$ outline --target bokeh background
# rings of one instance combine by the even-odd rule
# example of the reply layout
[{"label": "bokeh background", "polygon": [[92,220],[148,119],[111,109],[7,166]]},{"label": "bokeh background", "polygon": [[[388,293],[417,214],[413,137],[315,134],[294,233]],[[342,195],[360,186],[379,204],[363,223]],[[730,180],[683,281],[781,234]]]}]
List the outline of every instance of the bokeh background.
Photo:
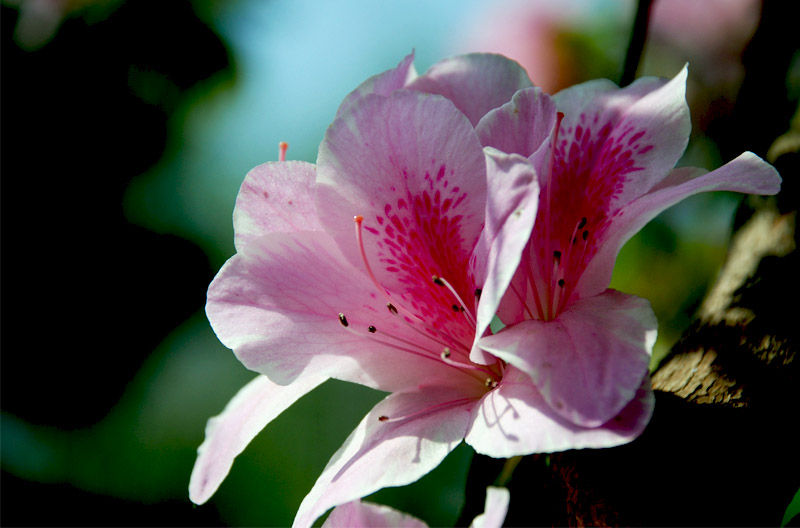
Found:
[{"label": "bokeh background", "polygon": [[[1,524],[5,525],[287,525],[328,459],[381,393],[332,380],[304,398],[261,433],[236,462],[230,475],[209,504],[195,508],[186,497],[189,475],[207,418],[219,412],[238,389],[253,377],[216,339],[203,314],[204,292],[217,269],[233,254],[231,216],[237,189],[250,167],[277,158],[278,141],[289,142],[289,158],[315,162],[318,145],[342,97],[369,76],[392,67],[414,49],[419,72],[445,57],[468,51],[498,51],[522,62],[534,82],[550,92],[597,76],[619,81],[635,9],[633,0],[543,0],[483,2],[476,0],[220,1],[2,0],[2,329]],[[753,0],[656,0],[640,75],[672,76],[690,62],[688,95],[693,114],[693,136],[683,163],[714,168],[748,148],[764,156],[773,139],[787,129],[800,93],[800,56],[794,48],[742,56],[762,20],[762,4]],[[653,365],[678,340],[723,261],[739,196],[722,193],[692,198],[659,216],[627,245],[618,261],[612,287],[649,298],[660,320],[660,334]],[[373,499],[412,513],[435,525],[451,525],[458,517],[472,449],[462,444],[437,470],[410,487],[379,491]],[[774,71],[760,80],[771,97],[762,112],[742,122],[742,89],[755,64]]]}]

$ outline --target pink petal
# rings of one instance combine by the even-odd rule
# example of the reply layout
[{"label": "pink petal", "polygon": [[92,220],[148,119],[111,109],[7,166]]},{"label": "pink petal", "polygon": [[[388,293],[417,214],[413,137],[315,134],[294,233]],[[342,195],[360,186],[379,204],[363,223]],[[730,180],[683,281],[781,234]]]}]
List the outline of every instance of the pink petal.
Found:
[{"label": "pink petal", "polygon": [[510,154],[515,153],[529,158],[549,141],[556,122],[556,108],[553,99],[536,86],[520,90],[514,94],[511,100],[500,107],[490,111],[481,119],[476,128],[476,132],[482,144]]},{"label": "pink petal", "polygon": [[394,91],[405,87],[418,76],[413,64],[414,58],[414,53],[412,52],[401,61],[396,68],[384,72],[370,77],[344,98],[337,111],[336,118],[340,117],[346,109],[365,96],[373,93],[385,96]]},{"label": "pink petal", "polygon": [[578,296],[589,296],[606,288],[610,281],[615,261],[620,249],[630,238],[659,213],[688,197],[698,193],[721,190],[762,195],[776,194],[780,189],[781,179],[776,170],[753,153],[746,152],[727,164],[705,175],[704,170],[690,167],[676,169],[671,174],[648,193],[617,211],[609,220],[608,226],[602,238],[597,241],[598,251],[581,276],[578,288]]},{"label": "pink petal", "polygon": [[[431,346],[424,337],[412,331],[396,316],[392,315],[368,278],[346,261],[326,232],[304,232],[292,234],[271,233],[249,243],[245,249],[227,262],[209,288],[206,311],[213,328],[222,343],[233,350],[245,366],[268,376],[277,383],[288,384],[305,374],[324,375],[390,391],[449,376],[471,377],[441,362],[438,349],[424,357],[382,344],[376,340],[393,341],[387,335],[401,336],[409,342],[405,348],[423,351]],[[345,314],[349,326],[344,328],[339,319],[339,313]],[[367,331],[370,325],[377,327],[374,334]]]},{"label": "pink petal", "polygon": [[499,458],[536,453],[548,453],[571,449],[611,447],[628,443],[641,434],[651,417],[655,402],[648,375],[642,380],[634,397],[622,411],[606,423],[596,428],[582,427],[567,420],[554,411],[531,382],[527,374],[510,366],[498,387],[486,395],[474,413],[474,418],[465,440],[480,453]]},{"label": "pink petal", "polygon": [[[689,110],[685,100],[686,67],[676,77],[666,83],[650,78],[641,79],[626,88],[618,89],[612,85],[595,81],[564,90],[555,96],[556,106],[565,114],[560,129],[553,170],[553,187],[550,192],[554,203],[553,210],[580,209],[579,214],[588,218],[591,225],[594,216],[615,210],[621,205],[643,194],[666,176],[683,154],[687,143],[690,130]],[[578,196],[583,196],[583,204],[575,203]],[[574,224],[569,222],[570,231]]]},{"label": "pink petal", "polygon": [[402,302],[437,327],[447,327],[458,342],[471,342],[475,333],[463,315],[453,311],[452,304],[459,304],[448,290],[434,285],[431,279],[435,274],[448,280],[471,310],[474,297],[474,286],[468,274],[469,258],[483,227],[486,198],[486,170],[483,152],[473,129],[464,116],[446,98],[402,90],[387,97],[367,96],[349,108],[329,129],[321,146],[318,160],[317,209],[326,229],[337,241],[341,249],[357,269],[366,269],[354,233],[354,215],[363,215],[364,247],[368,261],[379,283],[394,296],[402,295]]},{"label": "pink petal", "polygon": [[[470,417],[470,410],[480,396],[481,384],[473,384],[479,391],[448,387],[427,387],[413,392],[392,394],[382,401],[366,416],[333,457],[301,505],[294,522],[294,526],[307,527],[330,508],[365,496],[384,487],[405,485],[415,481],[437,466],[463,439]],[[390,421],[379,421],[379,416],[388,416]],[[408,418],[394,422],[390,419],[403,416]]]},{"label": "pink petal", "polygon": [[487,492],[484,513],[477,516],[471,524],[471,528],[501,528],[507,513],[510,496],[508,489],[500,487],[489,486]]},{"label": "pink petal", "polygon": [[250,239],[259,237],[269,232],[277,232],[318,231],[322,229],[316,214],[313,191],[316,174],[315,166],[306,162],[291,161],[265,163],[254,168],[248,172],[238,194],[233,216],[236,248],[238,249]]},{"label": "pink petal", "polygon": [[326,377],[309,375],[300,378],[290,385],[286,386],[277,385],[264,376],[259,376],[249,383],[230,401],[221,414],[209,420],[206,427],[206,438],[198,450],[198,457],[195,463],[190,480],[189,491],[191,500],[198,505],[206,502],[217,489],[228,473],[235,458],[264,427],[301,397],[325,381]]},{"label": "pink petal", "polygon": [[[487,146],[485,150],[489,193],[486,208],[486,225],[481,239],[475,250],[474,260],[477,283],[483,285],[477,315],[476,341],[483,335],[497,311],[500,301],[520,262],[522,253],[532,230],[537,209],[539,188],[535,172],[527,159],[516,154],[508,155]],[[478,363],[487,364],[495,360],[474,345],[470,359]]]},{"label": "pink petal", "polygon": [[452,101],[469,119],[473,126],[477,125],[481,118],[491,110],[508,102],[516,91],[532,86],[525,70],[516,62],[500,55],[476,53],[458,56],[440,61],[410,84],[409,88],[428,93],[443,95]]},{"label": "pink petal", "polygon": [[552,409],[573,423],[587,427],[597,427],[617,415],[633,398],[647,370],[650,357],[656,337],[657,321],[648,301],[608,289],[605,293],[577,301],[551,321],[528,320],[506,328],[497,334],[480,340],[479,345],[489,352],[528,373],[536,386]]},{"label": "pink petal", "polygon": [[428,528],[425,523],[414,517],[389,507],[382,505],[356,500],[337,506],[331,513],[323,524],[322,528],[360,528],[383,527],[410,528]]}]

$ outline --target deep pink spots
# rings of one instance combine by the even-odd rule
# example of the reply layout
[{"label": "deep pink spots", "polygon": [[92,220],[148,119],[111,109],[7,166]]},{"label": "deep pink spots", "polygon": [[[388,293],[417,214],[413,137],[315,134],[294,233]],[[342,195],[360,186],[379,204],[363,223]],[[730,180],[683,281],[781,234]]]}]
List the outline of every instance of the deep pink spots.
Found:
[{"label": "deep pink spots", "polygon": [[408,207],[408,205],[405,199],[401,198],[399,200],[398,198],[397,205],[398,209],[407,209]]},{"label": "deep pink spots", "polygon": [[392,209],[391,205],[387,203],[384,208],[385,215],[388,217],[390,214]]},{"label": "deep pink spots", "polygon": [[431,198],[428,192],[426,190],[423,194],[423,199],[426,212],[430,212],[431,210],[432,203]]},{"label": "deep pink spots", "polygon": [[[390,219],[392,223],[399,232],[404,234],[405,232],[405,227],[397,215],[393,215]],[[387,230],[388,230],[390,226],[387,226]]]},{"label": "deep pink spots", "polygon": [[441,209],[443,213],[446,213],[450,208],[453,202],[452,198],[448,198],[443,201]]},{"label": "deep pink spots", "polygon": [[368,226],[364,226],[364,229],[369,232],[375,235],[379,234],[378,233],[378,230],[374,228]]},{"label": "deep pink spots", "polygon": [[444,177],[446,170],[446,169],[445,165],[441,165],[437,174],[436,180],[439,181]]},{"label": "deep pink spots", "polygon": [[653,146],[652,145],[648,145],[644,147],[637,152],[639,154],[644,154],[648,152],[653,149]]},{"label": "deep pink spots", "polygon": [[645,133],[645,131],[641,131],[631,136],[631,137],[628,141],[629,146],[642,137]]}]

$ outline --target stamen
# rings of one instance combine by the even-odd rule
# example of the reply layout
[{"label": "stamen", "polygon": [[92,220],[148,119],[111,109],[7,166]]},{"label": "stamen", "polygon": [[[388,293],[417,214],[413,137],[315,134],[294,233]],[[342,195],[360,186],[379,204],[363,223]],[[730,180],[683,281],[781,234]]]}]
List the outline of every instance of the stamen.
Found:
[{"label": "stamen", "polygon": [[400,342],[408,345],[412,348],[378,338],[374,335],[375,333],[370,330],[368,334],[364,334],[349,326],[346,319],[343,314],[340,314],[340,321],[347,331],[357,336],[393,349],[433,361],[440,361],[464,374],[473,378],[483,379],[477,375],[476,371],[481,371],[485,374],[492,376],[496,376],[493,372],[476,365],[460,363],[436,354],[432,350],[423,348],[418,344],[406,340],[382,331],[383,335]]},{"label": "stamen", "polygon": [[577,227],[578,230],[582,229],[586,224],[587,222],[587,218],[585,217],[583,217]]},{"label": "stamen", "polygon": [[558,280],[558,286],[562,288],[563,288],[565,284],[565,280],[563,278]]},{"label": "stamen", "polygon": [[485,381],[485,386],[488,388],[495,388],[498,386],[498,382],[495,380],[491,378],[487,378]]},{"label": "stamen", "polygon": [[[547,320],[543,309],[542,304],[536,283],[531,264],[531,259],[527,259],[526,272],[526,277],[531,287],[532,293],[539,316],[539,320]],[[527,306],[525,298],[520,297],[532,319],[534,318]],[[526,296],[527,294],[527,285],[526,287]]]},{"label": "stamen", "polygon": [[[393,315],[398,315],[398,308],[392,303],[392,299],[387,290],[382,286],[373,272],[367,258],[363,242],[362,229],[363,216],[357,215],[353,217],[356,225],[356,236],[363,262],[368,275],[376,287],[384,296],[388,301],[386,306]],[[439,330],[430,326],[418,315],[411,311],[403,309],[408,313],[422,325],[433,332],[442,336],[449,341],[456,341]],[[426,337],[433,339],[441,344],[446,344],[419,330],[403,316],[401,319],[405,324]]]},{"label": "stamen", "polygon": [[401,421],[416,417],[433,411],[443,407],[454,406],[468,402],[475,401],[475,398],[463,398],[455,400],[433,405],[412,413],[405,415],[393,417],[389,417],[385,415],[380,415],[377,420],[384,423],[388,423]]},{"label": "stamen", "polygon": [[440,357],[443,362],[449,365],[465,369],[474,370],[482,372],[493,378],[497,375],[490,370],[482,366],[471,363],[463,363],[450,359],[451,351],[447,347],[441,352]]},{"label": "stamen", "polygon": [[[359,215],[354,216],[354,221],[356,225],[356,237],[362,259],[369,277],[373,282],[378,290],[382,292],[387,299],[389,298],[388,292],[382,286],[377,279],[372,271],[371,267],[368,262],[363,242],[362,229],[363,216]],[[391,311],[393,307],[389,309]]]},{"label": "stamen", "polygon": [[[387,303],[387,307],[392,314],[398,316],[403,324],[424,337],[433,341],[442,346],[451,346],[460,347],[468,355],[469,349],[464,345],[460,343],[455,339],[437,328],[427,324],[420,318],[416,316],[417,322],[410,321],[405,317],[399,314],[396,308],[391,303]],[[417,327],[417,323],[427,330],[432,333],[429,333],[424,331]]]},{"label": "stamen", "polygon": [[562,255],[560,251],[557,250],[553,252],[554,258],[557,262],[560,262],[561,256]]},{"label": "stamen", "polygon": [[584,230],[582,234],[582,238],[584,241],[587,240],[588,234],[589,234],[588,230]]},{"label": "stamen", "polygon": [[[549,214],[551,202],[552,176],[554,174],[555,158],[555,154],[558,143],[560,128],[564,116],[564,112],[557,112],[556,121],[552,138],[550,156],[550,170],[551,180],[547,181],[545,197],[545,211]],[[547,252],[551,247],[551,219],[549,216],[544,223],[544,247]],[[547,276],[542,276],[544,284],[548,285],[552,284],[553,277],[552,271],[548,266],[547,271]],[[545,290],[544,306],[550,307],[552,303],[550,289],[548,286]]]},{"label": "stamen", "polygon": [[377,330],[375,326],[370,325],[368,328],[368,331],[371,333],[376,333]]},{"label": "stamen", "polygon": [[288,149],[288,143],[283,141],[282,141],[280,142],[279,143],[279,161],[284,162],[286,159],[286,153]]},{"label": "stamen", "polygon": [[[450,283],[443,278],[435,275],[431,278],[436,285],[446,287],[456,299],[462,308],[466,306],[466,305],[459,295]],[[475,319],[469,311],[463,309],[463,312],[469,321],[473,326],[477,326]]]},{"label": "stamen", "polygon": [[536,318],[530,309],[522,296],[512,282],[509,286],[514,294],[515,294],[524,307],[526,311],[531,319],[536,319]]}]

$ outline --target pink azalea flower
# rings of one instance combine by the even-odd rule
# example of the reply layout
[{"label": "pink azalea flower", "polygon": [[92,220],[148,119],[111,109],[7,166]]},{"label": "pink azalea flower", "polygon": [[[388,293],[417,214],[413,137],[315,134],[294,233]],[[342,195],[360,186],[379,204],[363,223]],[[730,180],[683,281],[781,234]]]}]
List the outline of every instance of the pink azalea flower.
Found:
[{"label": "pink azalea flower", "polygon": [[[346,97],[320,148],[317,165],[284,161],[257,166],[245,177],[234,212],[236,254],[221,270],[208,291],[207,314],[218,337],[249,368],[262,374],[240,391],[221,414],[209,421],[190,483],[190,498],[199,505],[210,497],[227,474],[234,459],[263,427],[307,392],[332,377],[392,393],[369,412],[333,457],[300,507],[294,524],[306,527],[331,507],[351,502],[384,487],[410,484],[432,469],[463,439],[480,453],[499,457],[624,444],[640,434],[652,413],[653,399],[644,371],[655,334],[655,320],[645,300],[604,291],[617,250],[632,233],[663,208],[692,193],[716,188],[773,193],[778,186],[774,171],[752,155],[703,177],[682,169],[665,178],[686,144],[681,77],[669,84],[647,79],[621,91],[602,83],[587,83],[552,99],[533,86],[518,64],[495,55],[468,55],[446,60],[417,77],[409,55],[397,68],[371,78]],[[504,323],[513,325],[495,336],[484,337],[497,310]],[[559,121],[555,105],[576,109]],[[568,230],[577,244],[558,250]],[[578,388],[570,365],[581,371]],[[594,388],[599,402],[585,401]]]},{"label": "pink azalea flower", "polygon": [[[646,424],[650,400],[634,401],[615,423],[599,433],[571,424],[549,409],[526,373],[482,353],[483,365],[469,360],[476,340],[483,336],[520,261],[537,212],[538,186],[532,163],[523,156],[482,148],[475,127],[483,116],[532,84],[518,64],[498,56],[470,55],[442,61],[417,78],[409,55],[398,67],[365,82],[345,99],[321,146],[317,166],[299,162],[270,163],[251,170],[242,185],[234,215],[237,254],[225,265],[209,288],[207,312],[215,332],[247,367],[264,374],[243,388],[220,415],[209,422],[190,483],[190,496],[197,504],[207,501],[227,474],[234,458],[264,426],[300,397],[331,377],[391,392],[363,420],[335,455],[299,508],[296,525],[308,525],[330,508],[362,497],[383,487],[409,484],[431,470],[464,438],[481,452],[496,457],[589,446],[615,445],[635,437]],[[537,100],[537,124],[524,140],[535,150],[548,142],[556,119],[553,103],[543,96]]]},{"label": "pink azalea flower", "polygon": [[[356,500],[336,507],[325,521],[322,528],[358,528],[381,527],[412,528],[427,528],[427,524],[412,516],[398,511],[386,506]],[[484,512],[475,518],[471,526],[475,528],[500,528],[506,516],[510,497],[508,489],[497,487],[488,487]]]},{"label": "pink azalea flower", "polygon": [[[627,240],[658,213],[689,196],[705,191],[724,190],[756,194],[775,194],[780,189],[780,178],[774,168],[749,151],[711,173],[692,167],[673,169],[687,145],[691,120],[685,98],[686,68],[669,82],[646,77],[621,90],[609,81],[591,81],[559,92],[553,98],[562,118],[546,153],[539,152],[519,140],[531,134],[538,113],[533,103],[539,96],[529,90],[516,93],[513,101],[489,113],[477,128],[483,144],[530,157],[538,172],[541,191],[536,223],[523,260],[498,311],[507,328],[480,341],[481,349],[530,375],[539,392],[552,410],[575,425],[602,429],[648,387],[648,365],[656,330],[656,318],[646,300],[607,289],[618,252]],[[474,351],[472,360],[483,363],[480,350]]]}]

